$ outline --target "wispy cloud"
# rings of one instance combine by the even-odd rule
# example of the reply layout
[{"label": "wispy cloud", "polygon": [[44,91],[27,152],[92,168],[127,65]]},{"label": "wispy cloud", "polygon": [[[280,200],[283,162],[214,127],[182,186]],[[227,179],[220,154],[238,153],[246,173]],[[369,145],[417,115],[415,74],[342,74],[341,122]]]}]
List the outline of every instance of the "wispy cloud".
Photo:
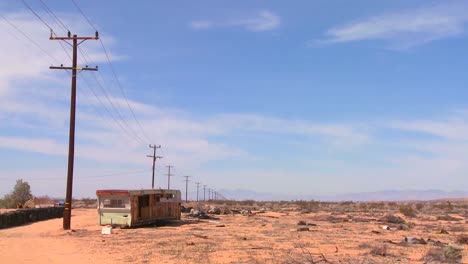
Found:
[{"label": "wispy cloud", "polygon": [[279,16],[272,12],[267,10],[262,10],[252,17],[228,20],[215,21],[209,20],[197,20],[189,22],[189,27],[195,30],[204,30],[213,28],[218,27],[240,27],[252,32],[260,32],[273,30],[279,27],[281,23],[281,20]]},{"label": "wispy cloud", "polygon": [[426,43],[443,38],[456,36],[462,34],[465,30],[465,25],[468,21],[468,13],[466,12],[468,5],[466,2],[447,1],[446,3],[439,5],[400,12],[389,13],[371,17],[356,21],[345,25],[332,28],[326,32],[326,38],[318,41],[321,43],[338,43],[368,40],[380,40],[388,42],[391,48],[400,49],[408,48]]}]

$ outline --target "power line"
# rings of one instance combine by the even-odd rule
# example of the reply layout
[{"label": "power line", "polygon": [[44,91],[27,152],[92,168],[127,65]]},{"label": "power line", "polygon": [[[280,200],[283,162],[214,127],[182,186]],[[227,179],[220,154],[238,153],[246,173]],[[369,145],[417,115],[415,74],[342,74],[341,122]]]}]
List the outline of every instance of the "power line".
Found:
[{"label": "power line", "polygon": [[52,27],[49,26],[47,22],[46,22],[41,18],[42,17],[38,15],[25,0],[21,0],[24,5],[38,18],[41,22],[49,28],[52,33],[53,31]]},{"label": "power line", "polygon": [[33,44],[46,55],[50,58],[55,62],[58,62],[58,60],[45,50],[35,41],[31,38],[23,31],[20,29],[8,19],[2,14],[0,14],[1,17],[12,27],[17,31],[24,37]]},{"label": "power line", "polygon": [[[109,65],[114,78],[119,88],[132,115],[132,116],[136,122],[142,133],[143,137],[145,137],[148,142],[152,141],[151,140],[147,135],[145,131],[136,117],[135,113],[130,104],[128,100],[127,96],[119,79],[117,75],[114,67],[111,60],[108,52],[101,38],[100,37],[99,41],[104,51],[107,61]],[[75,6],[79,11],[84,18],[86,19],[90,26],[94,28],[97,32],[98,31],[97,29],[87,16],[85,14],[83,11],[74,0],[72,0],[72,1]]]},{"label": "power line", "polygon": [[[119,110],[112,101],[109,96],[104,87],[97,77],[93,72],[92,76],[98,85],[98,86],[106,99],[109,103],[111,107],[117,114],[124,126],[134,135],[135,139],[141,143],[145,143],[145,142],[132,128],[125,119]],[[93,92],[93,93],[100,102],[104,105],[100,99],[94,91]],[[85,62],[88,63],[88,62],[85,58]],[[80,51],[82,55],[83,53],[84,52]]]},{"label": "power line", "polygon": [[[123,127],[126,126],[129,131],[134,134],[138,142],[145,143],[143,139],[138,136],[137,134],[127,123],[121,114],[117,107],[115,107],[113,103],[110,99],[104,88],[95,75],[94,73],[93,76],[101,89],[103,93],[113,109],[119,116],[124,124],[124,126],[121,125],[110,112],[102,101],[97,95],[94,90],[85,77],[81,76],[85,81],[87,85],[92,91],[100,103],[104,106],[106,110],[111,116],[118,124],[128,135],[128,131]],[[53,17],[63,29],[67,30],[69,32],[68,28],[54,13],[42,0],[40,0],[43,7],[49,15]],[[24,3],[33,14],[39,19],[50,29],[52,34],[56,36],[54,30],[23,0]],[[59,42],[62,48],[70,59],[73,59],[67,50],[63,45],[62,42]],[[86,63],[89,64],[88,60],[87,60],[85,55],[81,48],[78,48]]]},{"label": "power line", "polygon": [[99,31],[97,29],[90,20],[85,14],[83,11],[74,0],[71,0],[75,6],[79,11],[81,14],[87,21],[90,26],[94,28],[95,31]]},{"label": "power line", "polygon": [[71,30],[57,17],[54,13],[46,4],[43,0],[39,0],[41,4],[44,9],[48,13],[52,16],[59,26],[61,26],[64,31],[67,32]]}]

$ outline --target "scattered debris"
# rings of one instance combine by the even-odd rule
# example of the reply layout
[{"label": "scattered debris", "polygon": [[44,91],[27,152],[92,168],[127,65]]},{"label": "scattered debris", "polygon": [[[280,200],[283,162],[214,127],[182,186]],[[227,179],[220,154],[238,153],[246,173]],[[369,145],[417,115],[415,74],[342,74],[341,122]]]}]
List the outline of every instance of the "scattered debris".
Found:
[{"label": "scattered debris", "polygon": [[214,207],[212,206],[208,211],[208,213],[213,214],[219,215],[222,214],[222,210],[220,208],[216,207]]},{"label": "scattered debris", "polygon": [[211,217],[203,211],[192,209],[191,210],[189,216],[189,217],[201,219],[210,219]]},{"label": "scattered debris", "polygon": [[443,246],[447,244],[443,243],[438,240],[436,241],[437,240],[432,240],[430,237],[427,241],[427,243],[435,246]]},{"label": "scattered debris", "polygon": [[298,222],[297,225],[306,225],[308,224],[304,221],[302,220]]},{"label": "scattered debris", "polygon": [[400,224],[397,229],[399,230],[408,231],[410,230],[410,227],[408,225],[404,224]]},{"label": "scattered debris", "polygon": [[441,229],[436,230],[432,233],[439,234],[449,234],[447,230],[445,228],[441,228]]},{"label": "scattered debris", "polygon": [[194,234],[192,235],[199,238],[208,239],[208,236],[204,235]]},{"label": "scattered debris", "polygon": [[225,225],[223,224],[219,224],[221,225],[216,225],[216,227],[225,227]]},{"label": "scattered debris", "polygon": [[427,242],[422,238],[419,239],[414,237],[405,237],[404,242],[411,244],[427,244]]},{"label": "scattered debris", "polygon": [[109,235],[113,233],[112,230],[113,230],[112,226],[106,226],[102,227],[101,235],[102,234]]}]

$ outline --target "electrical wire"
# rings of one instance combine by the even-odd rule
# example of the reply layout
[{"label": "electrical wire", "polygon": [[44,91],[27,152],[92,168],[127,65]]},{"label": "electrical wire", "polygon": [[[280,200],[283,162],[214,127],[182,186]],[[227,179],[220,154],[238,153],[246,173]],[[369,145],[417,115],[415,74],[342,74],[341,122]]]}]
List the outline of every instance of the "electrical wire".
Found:
[{"label": "electrical wire", "polygon": [[58,62],[58,60],[45,50],[35,41],[30,37],[23,31],[20,29],[7,18],[2,14],[0,14],[0,18],[1,17],[12,27],[17,31],[30,42],[33,44],[46,55],[53,60],[53,61]]},{"label": "electrical wire", "polygon": [[[143,137],[145,137],[148,142],[151,142],[151,139],[146,135],[145,131],[136,117],[135,113],[130,104],[128,100],[127,96],[119,79],[117,75],[114,67],[111,60],[108,52],[101,37],[100,39],[99,37],[99,41],[103,49],[108,63],[111,69],[114,78],[121,92],[132,115],[132,116],[136,122],[142,133]],[[90,20],[83,11],[78,5],[75,0],[71,0],[75,6],[91,27],[97,31],[98,31],[96,27]]]},{"label": "electrical wire", "polygon": [[49,28],[52,33],[53,31],[52,27],[49,26],[48,23],[43,20],[31,7],[25,0],[21,0],[21,1],[35,16],[45,25]]},{"label": "electrical wire", "polygon": [[[125,125],[130,132],[135,136],[137,141],[145,144],[145,142],[131,127],[126,121],[118,109],[113,103],[110,99],[108,95],[103,86],[93,72],[92,74],[101,89],[107,100],[110,104],[113,109],[118,115],[124,124],[124,126],[122,126],[106,107],[105,105],[89,84],[86,80],[86,82],[93,93],[100,103],[104,106],[106,110],[113,119],[126,133],[128,132],[124,127]],[[66,26],[42,0],[40,0],[43,8],[54,20],[66,30],[69,31],[68,27]],[[45,21],[37,12],[23,0],[22,0],[23,4],[45,25],[50,29],[52,34],[56,36],[56,34],[52,27],[48,24]],[[71,61],[72,57],[65,47],[61,41],[59,43]],[[84,53],[80,48],[80,52],[88,65],[88,62]],[[87,80],[81,74],[80,76]]]},{"label": "electrical wire", "polygon": [[53,17],[59,26],[61,26],[64,31],[69,32],[70,32],[70,29],[54,14],[48,7],[43,0],[39,0],[41,4],[44,9],[47,12]]}]

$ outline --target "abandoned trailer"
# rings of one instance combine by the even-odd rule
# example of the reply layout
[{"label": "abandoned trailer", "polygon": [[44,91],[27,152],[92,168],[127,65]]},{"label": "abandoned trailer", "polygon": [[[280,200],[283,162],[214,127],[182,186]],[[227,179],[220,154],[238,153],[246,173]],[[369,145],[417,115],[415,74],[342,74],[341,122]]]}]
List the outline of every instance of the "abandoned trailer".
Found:
[{"label": "abandoned trailer", "polygon": [[156,189],[147,189],[143,190],[97,190],[96,192],[98,205],[99,225],[111,225],[115,224],[120,225],[134,226],[154,223],[159,220],[180,220],[181,216],[181,192],[178,190]]}]

